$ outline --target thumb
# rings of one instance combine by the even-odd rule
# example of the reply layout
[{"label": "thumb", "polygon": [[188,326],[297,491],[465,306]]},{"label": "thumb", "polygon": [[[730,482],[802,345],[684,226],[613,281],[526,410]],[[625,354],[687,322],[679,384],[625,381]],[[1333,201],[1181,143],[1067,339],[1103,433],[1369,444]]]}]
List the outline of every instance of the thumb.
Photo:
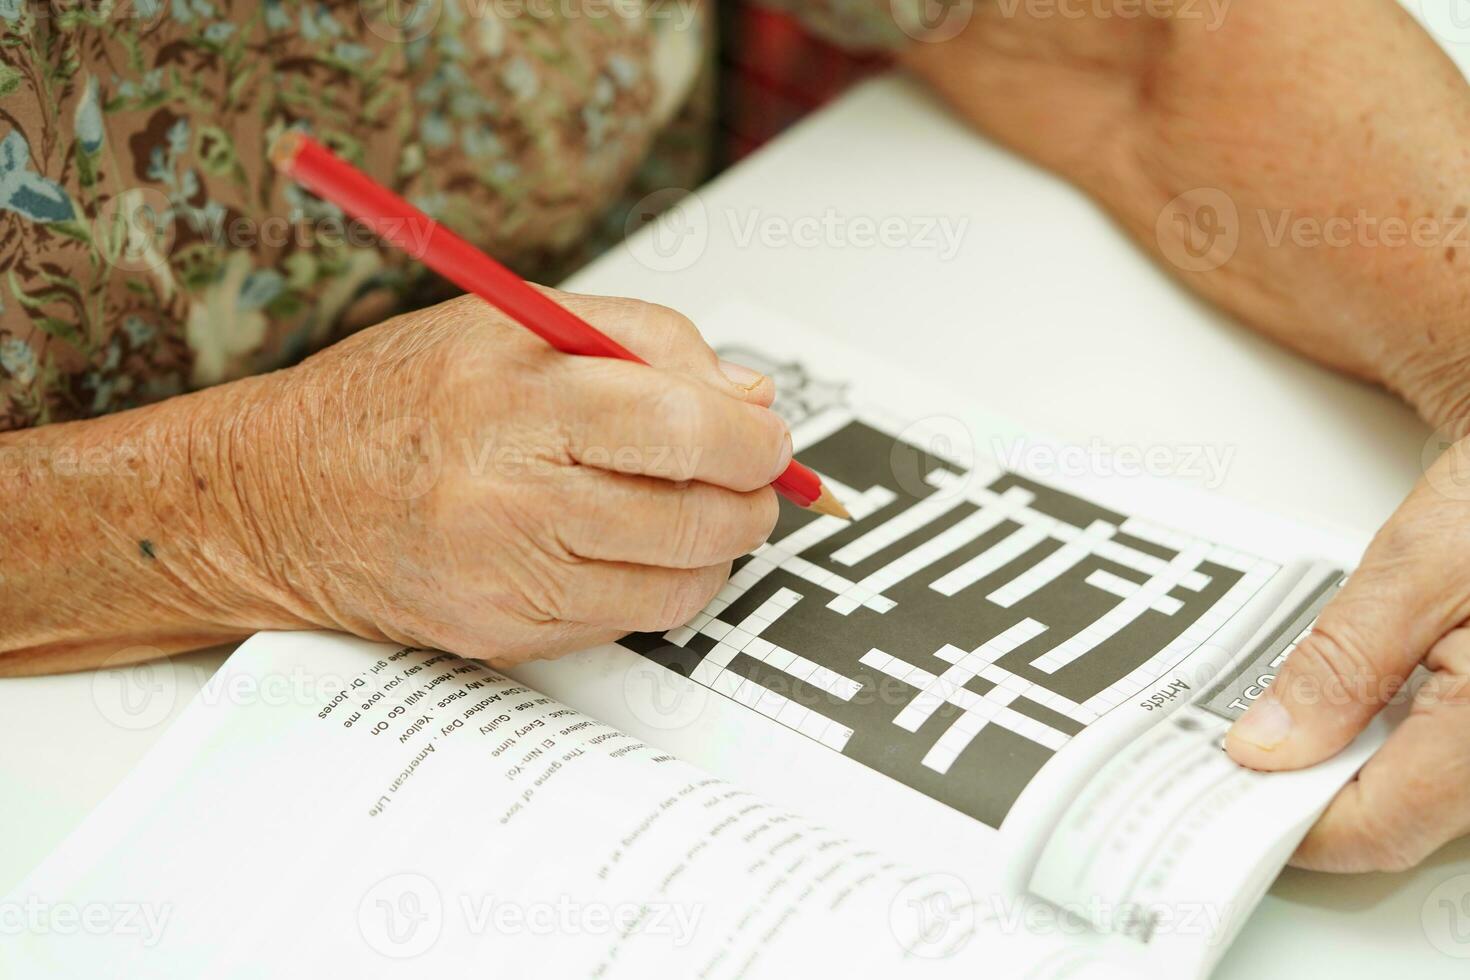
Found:
[{"label": "thumb", "polygon": [[[1438,637],[1450,628],[1429,606],[1445,580],[1429,569],[1411,567],[1402,547],[1388,544],[1382,532],[1340,594],[1325,608],[1307,636],[1291,651],[1271,687],[1229,731],[1225,748],[1239,764],[1262,770],[1296,769],[1328,759],[1350,743],[1396,693]],[[1440,583],[1427,589],[1414,589],[1412,580]]]}]

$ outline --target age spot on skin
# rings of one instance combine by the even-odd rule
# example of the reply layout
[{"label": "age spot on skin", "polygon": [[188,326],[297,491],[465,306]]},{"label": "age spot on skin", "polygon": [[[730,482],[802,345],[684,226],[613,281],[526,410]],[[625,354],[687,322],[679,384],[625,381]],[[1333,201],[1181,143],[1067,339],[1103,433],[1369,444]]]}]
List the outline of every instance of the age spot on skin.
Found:
[{"label": "age spot on skin", "polygon": [[143,557],[150,560],[154,560],[156,556],[153,543],[147,539],[143,539],[139,541],[139,550]]}]

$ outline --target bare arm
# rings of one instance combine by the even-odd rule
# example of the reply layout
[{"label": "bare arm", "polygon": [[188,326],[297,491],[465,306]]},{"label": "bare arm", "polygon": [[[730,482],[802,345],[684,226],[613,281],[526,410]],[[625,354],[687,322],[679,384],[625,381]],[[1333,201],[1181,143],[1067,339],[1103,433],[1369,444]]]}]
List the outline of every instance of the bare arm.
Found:
[{"label": "bare arm", "polygon": [[769,485],[791,459],[790,435],[769,406],[775,392],[769,379],[720,364],[689,321],[673,311],[631,300],[562,296],[562,300],[657,366],[565,357],[473,298],[462,298],[366,329],[293,368],[105,418],[0,434],[0,674],[37,673],[146,659],[243,637],[258,629],[318,627],[447,650],[501,664],[593,646],[629,631],[668,629],[691,618],[725,583],[733,559],[757,547],[775,525],[778,503]]},{"label": "bare arm", "polygon": [[259,628],[309,626],[311,618],[291,612],[286,592],[268,587],[266,571],[248,559],[241,545],[244,522],[235,491],[234,434],[249,424],[253,401],[270,382],[251,380],[96,420],[53,425],[0,435],[0,496],[8,502],[0,523],[0,575],[0,675],[28,674],[134,661],[238,639]]},{"label": "bare arm", "polygon": [[1465,366],[1470,357],[1470,104],[1470,90],[1457,69],[1395,0],[1237,0],[1228,4],[1177,4],[1175,16],[1147,17],[1148,4],[1104,5],[1113,16],[1096,17],[1097,4],[1074,4],[1068,17],[1055,5],[981,0],[962,34],[948,41],[907,45],[902,60],[981,130],[1077,184],[1096,198],[1169,272],[1240,320],[1312,358],[1396,390],[1434,424],[1450,422],[1470,408]]}]

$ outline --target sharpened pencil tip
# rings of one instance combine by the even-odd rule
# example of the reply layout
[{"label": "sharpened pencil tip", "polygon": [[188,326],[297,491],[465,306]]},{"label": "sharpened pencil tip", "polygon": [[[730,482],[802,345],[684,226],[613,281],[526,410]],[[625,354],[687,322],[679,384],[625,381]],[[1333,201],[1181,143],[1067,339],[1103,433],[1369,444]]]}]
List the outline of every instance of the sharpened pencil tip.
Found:
[{"label": "sharpened pencil tip", "polygon": [[823,485],[820,496],[810,505],[810,509],[818,513],[843,519],[848,521],[852,521],[852,516],[839,500]]}]

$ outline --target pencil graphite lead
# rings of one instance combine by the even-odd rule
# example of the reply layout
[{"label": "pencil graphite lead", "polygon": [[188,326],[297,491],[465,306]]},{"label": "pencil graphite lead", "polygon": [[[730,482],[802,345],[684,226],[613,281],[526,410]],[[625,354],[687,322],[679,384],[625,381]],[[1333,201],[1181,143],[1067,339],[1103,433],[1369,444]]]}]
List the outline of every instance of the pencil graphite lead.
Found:
[{"label": "pencil graphite lead", "polygon": [[841,502],[824,485],[819,497],[810,505],[810,509],[818,513],[851,521],[851,515]]}]

